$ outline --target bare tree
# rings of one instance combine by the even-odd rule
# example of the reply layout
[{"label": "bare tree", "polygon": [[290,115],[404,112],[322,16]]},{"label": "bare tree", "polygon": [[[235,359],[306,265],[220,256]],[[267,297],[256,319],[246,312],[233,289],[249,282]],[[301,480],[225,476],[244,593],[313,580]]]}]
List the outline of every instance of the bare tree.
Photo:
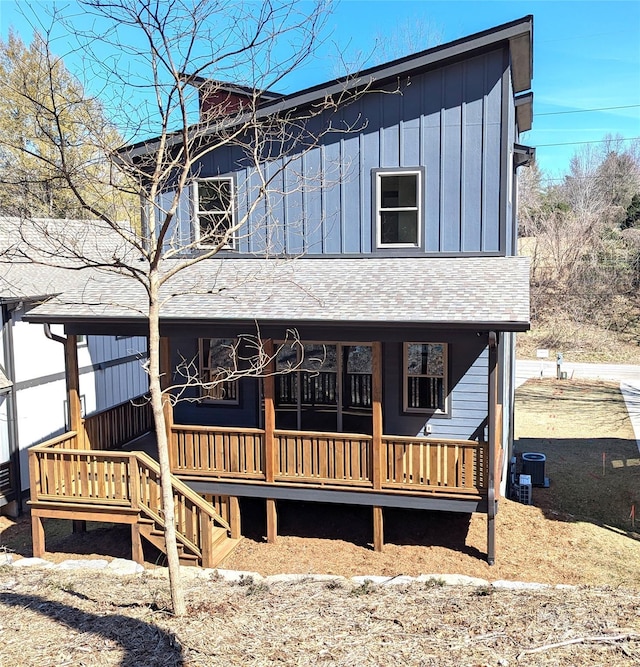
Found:
[{"label": "bare tree", "polygon": [[[51,83],[43,96],[19,85],[11,94],[19,94],[36,118],[51,118],[50,152],[29,151],[29,157],[45,161],[53,177],[63,182],[86,214],[120,237],[123,246],[106,262],[89,261],[80,242],[61,242],[48,258],[69,257],[89,268],[111,271],[121,279],[135,280],[144,294],[144,312],[149,331],[149,382],[161,470],[166,542],[173,610],[178,616],[186,611],[180,582],[164,406],[172,398],[160,373],[160,320],[163,304],[177,295],[170,283],[180,272],[212,257],[247,232],[249,219],[262,218],[261,236],[265,252],[282,253],[276,237],[271,235],[271,204],[290,190],[312,185],[282,176],[295,174],[296,161],[327,132],[349,132],[348,124],[333,128],[330,114],[357,94],[345,92],[304,108],[264,111],[264,105],[279,100],[272,89],[312,54],[327,9],[321,1],[300,11],[295,0],[266,0],[259,3],[195,0],[83,0],[79,3],[95,28],[85,32],[73,27],[73,16],[55,14],[56,25],[65,25],[83,56],[84,77],[101,85],[104,112],[115,120],[128,143],[120,147],[104,143],[104,134],[90,130],[83,136],[92,149],[81,154],[91,156],[82,160],[70,148],[62,116],[66,105],[52,92],[57,60],[52,54],[48,31],[43,31],[46,55],[44,71]],[[251,178],[238,186],[238,196],[246,204],[236,218],[222,211],[202,215],[194,235],[185,235],[178,222],[183,204],[208,155],[227,147],[251,170]],[[128,208],[129,219],[124,222],[113,214],[133,196],[144,202],[143,234],[138,233],[137,210]],[[261,375],[268,361],[257,335],[251,363],[236,371]],[[228,82],[242,86],[242,102],[232,104]],[[97,199],[86,194],[88,172],[94,189],[109,193]],[[197,381],[187,359],[185,385]],[[191,290],[213,291],[215,284],[193,284]],[[200,195],[214,199],[222,195],[214,189]],[[326,174],[318,174],[315,182],[332,177]],[[234,378],[233,369],[222,378]]]}]

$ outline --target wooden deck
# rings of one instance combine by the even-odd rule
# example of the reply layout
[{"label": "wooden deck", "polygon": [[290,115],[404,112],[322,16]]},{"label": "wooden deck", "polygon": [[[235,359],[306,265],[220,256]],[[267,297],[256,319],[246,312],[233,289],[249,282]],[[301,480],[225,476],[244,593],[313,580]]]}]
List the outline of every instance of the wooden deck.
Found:
[{"label": "wooden deck", "polygon": [[[117,447],[147,431],[149,427],[149,411],[141,400],[134,420],[120,420],[130,413],[134,404],[126,403],[88,418],[86,432],[71,431],[30,449],[29,456],[33,549],[35,557],[43,554],[45,546],[42,518],[101,521],[130,524],[132,532],[132,558],[143,563],[142,536],[163,551],[164,547],[163,530],[164,526],[159,464],[142,451],[109,451],[113,446]],[[180,558],[182,563],[213,567],[225,557],[237,542],[230,525],[216,510],[213,504],[207,501],[174,476],[172,483]]]},{"label": "wooden deck", "polygon": [[[385,435],[307,432],[272,429],[229,428],[171,424],[169,441],[178,537],[183,562],[212,567],[228,554],[240,537],[239,496],[257,496],[267,499],[267,536],[272,542],[277,536],[276,500],[284,498],[370,505],[374,513],[374,543],[382,549],[382,507],[389,506],[417,507],[468,512],[488,505],[489,447],[483,442]],[[132,525],[132,553],[135,560],[142,561],[141,536],[163,549],[163,526],[159,466],[146,452],[119,449],[149,431],[151,424],[149,407],[143,400],[126,403],[83,420],[79,431],[71,431],[29,450],[34,551],[37,556],[45,550],[42,518],[62,518],[126,523]],[[493,468],[499,474],[499,456]]]}]

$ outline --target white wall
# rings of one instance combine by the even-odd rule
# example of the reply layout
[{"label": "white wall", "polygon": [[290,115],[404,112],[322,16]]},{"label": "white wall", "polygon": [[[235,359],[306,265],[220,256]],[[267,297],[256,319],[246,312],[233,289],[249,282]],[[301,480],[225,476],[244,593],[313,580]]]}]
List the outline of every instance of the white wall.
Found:
[{"label": "white wall", "polygon": [[[22,321],[23,311],[17,311],[14,320],[14,352],[16,383],[17,428],[19,440],[22,490],[29,488],[28,460],[27,449],[31,446],[65,431],[66,399],[66,382],[64,378],[64,346],[59,342],[48,339],[45,335],[43,326]],[[80,345],[78,349],[78,361],[80,372],[80,392],[86,414],[105,409],[144,393],[148,387],[147,376],[142,367],[142,360],[146,354],[146,339],[142,337],[130,337],[119,340],[111,336],[87,336],[87,345]],[[137,354],[141,358],[115,364],[108,363]],[[0,448],[2,443],[3,419],[0,404]],[[63,336],[61,327],[52,327],[53,332]],[[8,457],[8,438],[5,452]],[[4,449],[0,449],[0,454],[4,455]]]}]

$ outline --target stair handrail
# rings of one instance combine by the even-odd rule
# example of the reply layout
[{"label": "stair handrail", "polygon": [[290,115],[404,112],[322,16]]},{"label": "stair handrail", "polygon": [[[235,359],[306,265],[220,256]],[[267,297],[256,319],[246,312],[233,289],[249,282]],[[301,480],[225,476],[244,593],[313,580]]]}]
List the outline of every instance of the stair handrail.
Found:
[{"label": "stair handrail", "polygon": [[[221,527],[229,531],[231,530],[229,523],[221,516],[217,513],[211,504],[200,496],[187,485],[172,474],[172,488],[193,503],[201,511],[208,516]],[[136,451],[131,454],[134,454],[139,463],[141,463],[154,473],[160,476],[160,467],[157,462],[144,452]]]}]

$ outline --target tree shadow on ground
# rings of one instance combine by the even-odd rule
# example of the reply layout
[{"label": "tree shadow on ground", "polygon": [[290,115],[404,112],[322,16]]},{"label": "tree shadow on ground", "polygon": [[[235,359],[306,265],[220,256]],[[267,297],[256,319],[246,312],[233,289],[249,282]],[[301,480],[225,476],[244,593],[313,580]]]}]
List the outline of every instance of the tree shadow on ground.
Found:
[{"label": "tree shadow on ground", "polygon": [[[372,508],[363,506],[286,501],[278,501],[278,536],[325,539],[348,542],[360,547],[372,549]],[[384,539],[386,544],[421,546],[437,546],[459,551],[485,561],[487,555],[466,544],[471,520],[471,514],[392,508],[384,508]],[[245,538],[259,542],[264,541],[266,532],[266,513],[264,500],[241,499],[242,531]]]},{"label": "tree shadow on ground", "polygon": [[538,452],[545,455],[544,474],[549,480],[549,488],[532,487],[532,504],[540,508],[547,519],[556,521],[592,523],[599,526],[608,527],[637,539],[638,524],[632,521],[633,507],[640,512],[640,455],[635,441],[619,438],[520,438],[515,443],[515,453]]},{"label": "tree shadow on ground", "polygon": [[[112,642],[124,651],[124,655],[119,663],[119,667],[137,667],[144,665],[159,667],[178,667],[184,664],[182,649],[175,635],[167,632],[152,624],[120,614],[93,614],[63,603],[48,600],[39,596],[5,592],[0,594],[0,604],[10,607],[30,608],[34,612],[48,617],[57,623],[83,634],[89,633],[98,638]],[[71,653],[77,643],[76,638],[70,636],[68,649]],[[82,658],[86,659],[87,655],[83,653]]]}]

